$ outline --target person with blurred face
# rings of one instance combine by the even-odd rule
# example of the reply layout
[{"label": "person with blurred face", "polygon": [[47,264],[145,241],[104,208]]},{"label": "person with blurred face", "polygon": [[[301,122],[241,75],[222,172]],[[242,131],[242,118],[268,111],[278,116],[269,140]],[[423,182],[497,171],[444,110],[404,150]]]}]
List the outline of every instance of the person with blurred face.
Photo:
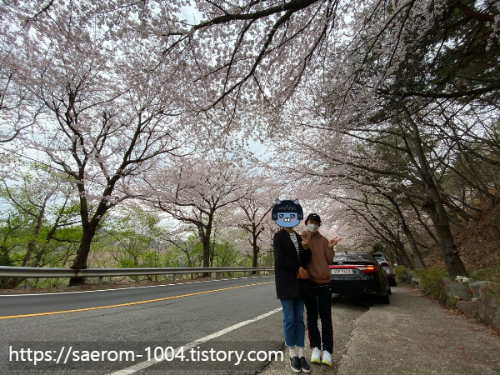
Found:
[{"label": "person with blurred face", "polygon": [[[330,271],[329,267],[332,263],[335,254],[334,247],[341,239],[337,236],[330,240],[324,237],[318,230],[321,225],[321,219],[319,215],[315,213],[310,213],[306,219],[305,224],[307,229],[301,233],[302,241],[311,251],[312,255],[307,267],[310,283],[310,289],[308,297],[304,300],[307,311],[307,324],[309,335],[310,346],[312,350],[311,363],[321,363],[332,366],[333,340],[333,332],[331,310],[331,304],[332,294],[330,286]],[[320,334],[317,323],[318,315],[320,316],[322,329]],[[321,351],[321,344],[323,344],[323,351]]]},{"label": "person with blurred face", "polygon": [[311,258],[311,253],[308,249],[307,242],[302,241],[298,233],[293,230],[303,219],[303,212],[298,200],[285,200],[281,201],[278,199],[272,211],[272,218],[281,229],[273,237],[273,250],[275,262],[275,284],[278,298],[282,305],[285,345],[288,349],[290,360],[290,368],[295,373],[309,373],[311,369],[304,356],[305,336],[305,328],[303,316],[304,308],[304,300],[308,283],[308,275],[306,266]]}]

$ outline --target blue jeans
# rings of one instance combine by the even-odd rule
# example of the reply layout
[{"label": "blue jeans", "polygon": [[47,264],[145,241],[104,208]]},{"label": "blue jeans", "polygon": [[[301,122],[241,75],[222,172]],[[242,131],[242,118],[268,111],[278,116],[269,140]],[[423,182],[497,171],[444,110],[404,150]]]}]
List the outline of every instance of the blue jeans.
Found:
[{"label": "blue jeans", "polygon": [[280,299],[283,313],[283,324],[285,341],[285,345],[288,347],[298,346],[299,347],[304,347],[305,327],[303,318],[304,308],[304,302],[299,296],[294,298],[284,299]]}]

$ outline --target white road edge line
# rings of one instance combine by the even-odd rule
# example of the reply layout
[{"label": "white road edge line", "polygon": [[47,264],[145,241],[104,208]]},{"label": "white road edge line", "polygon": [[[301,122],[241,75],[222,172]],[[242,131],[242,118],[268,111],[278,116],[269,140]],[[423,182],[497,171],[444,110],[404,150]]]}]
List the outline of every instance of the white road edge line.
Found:
[{"label": "white road edge line", "polygon": [[[249,324],[250,324],[274,314],[282,310],[281,307],[261,315],[249,320],[236,324],[225,329],[187,344],[186,344],[181,347],[174,349],[174,353],[178,351],[183,347],[184,352],[210,340],[221,336],[225,334]],[[162,361],[151,360],[149,361],[142,362],[130,367],[107,374],[110,375],[129,375],[134,373],[145,369],[153,365],[161,362]]]},{"label": "white road edge line", "polygon": [[274,277],[274,275],[263,275],[261,276],[254,276],[240,277],[221,279],[210,280],[200,281],[192,281],[188,282],[176,283],[157,285],[137,287],[127,287],[110,289],[106,289],[86,291],[64,292],[43,293],[21,294],[14,294],[10,295],[8,294],[4,294],[0,295],[0,298],[5,297],[12,297],[33,296],[56,295],[74,294],[87,293],[102,292],[122,290],[140,289],[161,287],[178,285],[189,284],[193,284],[215,282],[231,280],[267,277],[272,276]]}]

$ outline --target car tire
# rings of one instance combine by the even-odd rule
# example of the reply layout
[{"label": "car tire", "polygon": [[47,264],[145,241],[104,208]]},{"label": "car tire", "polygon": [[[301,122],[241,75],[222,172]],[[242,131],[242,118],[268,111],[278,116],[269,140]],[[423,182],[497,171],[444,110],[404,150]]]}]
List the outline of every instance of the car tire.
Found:
[{"label": "car tire", "polygon": [[397,287],[397,283],[394,277],[393,277],[389,279],[390,286],[392,286]]},{"label": "car tire", "polygon": [[386,304],[390,304],[390,300],[389,296],[392,292],[391,288],[390,287],[388,278],[385,278],[384,282],[385,290],[385,294],[383,295],[378,295],[378,299],[381,303]]}]

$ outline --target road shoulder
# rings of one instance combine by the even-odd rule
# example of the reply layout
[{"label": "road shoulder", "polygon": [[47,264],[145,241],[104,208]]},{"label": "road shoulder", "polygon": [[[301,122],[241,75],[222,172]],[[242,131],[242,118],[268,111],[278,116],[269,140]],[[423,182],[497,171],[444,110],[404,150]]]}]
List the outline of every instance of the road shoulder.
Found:
[{"label": "road shoulder", "polygon": [[[353,315],[351,320],[341,317],[344,324],[348,321],[354,326],[349,329],[339,325],[340,308],[335,302],[332,307],[335,340],[334,349],[334,367],[312,364],[312,374],[326,374],[349,375],[372,374],[425,375],[434,374],[445,375],[470,374],[477,375],[500,374],[500,339],[492,334],[488,327],[463,316],[450,313],[435,302],[426,298],[418,291],[408,286],[401,285],[396,288],[392,288],[391,303],[387,305],[375,303],[362,313],[346,310]],[[291,373],[288,362],[272,362],[263,370],[262,375],[279,375]],[[306,359],[311,357],[306,333]],[[349,305],[342,299],[342,309]],[[342,337],[342,330],[346,331],[347,337]]]},{"label": "road shoulder", "polygon": [[488,333],[488,329],[462,316],[449,314],[437,304],[421,296],[420,292],[404,285],[394,289],[390,305],[375,305],[357,320],[346,353],[338,369],[337,375],[366,374],[406,374],[419,375],[438,374],[442,375],[471,374],[483,375],[500,373],[500,340]]}]

